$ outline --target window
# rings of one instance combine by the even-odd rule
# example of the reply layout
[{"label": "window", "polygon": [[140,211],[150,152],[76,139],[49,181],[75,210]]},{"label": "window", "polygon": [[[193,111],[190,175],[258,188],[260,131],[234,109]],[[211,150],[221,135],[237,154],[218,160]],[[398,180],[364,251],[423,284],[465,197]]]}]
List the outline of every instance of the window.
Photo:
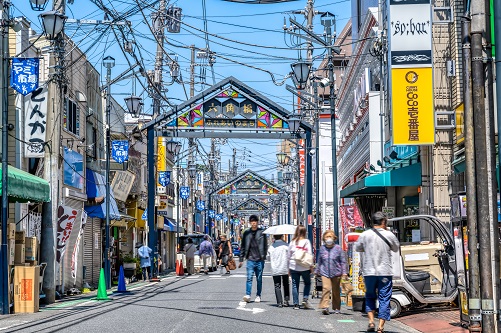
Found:
[{"label": "window", "polygon": [[79,120],[79,109],[76,103],[70,99],[66,99],[63,122],[64,129],[76,135],[77,136],[79,136],[80,127]]}]

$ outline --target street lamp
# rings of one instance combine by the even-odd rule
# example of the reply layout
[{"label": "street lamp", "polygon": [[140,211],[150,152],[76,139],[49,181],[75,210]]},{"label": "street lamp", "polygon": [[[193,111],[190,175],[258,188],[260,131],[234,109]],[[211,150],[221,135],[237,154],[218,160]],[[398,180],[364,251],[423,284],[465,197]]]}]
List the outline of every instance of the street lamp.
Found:
[{"label": "street lamp", "polygon": [[311,64],[310,62],[302,61],[304,60],[299,60],[299,61],[291,65],[291,66],[293,73],[292,78],[295,85],[299,90],[303,90],[306,88],[306,84],[308,80]]},{"label": "street lamp", "polygon": [[49,40],[54,40],[63,29],[66,21],[67,17],[57,11],[49,11],[43,13],[39,15],[41,17],[43,26],[46,35]]},{"label": "street lamp", "polygon": [[194,177],[195,179],[197,171],[195,165],[191,164],[190,165],[188,168],[188,173],[189,177],[193,179]]},{"label": "street lamp", "polygon": [[280,152],[276,154],[277,159],[279,163],[283,166],[289,165],[288,164],[290,160],[290,156],[283,152]]},{"label": "street lamp", "polygon": [[179,154],[182,147],[181,143],[177,141],[171,140],[167,142],[166,147],[167,151],[172,154],[177,155]]},{"label": "street lamp", "polygon": [[300,128],[301,120],[297,115],[293,115],[292,117],[287,120],[287,121],[289,125],[289,131],[292,133],[296,133],[298,132]]},{"label": "street lamp", "polygon": [[106,109],[107,122],[106,131],[106,210],[105,241],[105,247],[104,266],[106,286],[107,290],[111,288],[111,278],[110,247],[110,197],[111,199],[110,190],[110,164],[111,142],[111,93],[110,89],[111,83],[111,70],[115,65],[115,58],[108,56],[103,59],[102,64],[107,70],[106,80],[107,82],[107,91],[106,100],[107,104]]},{"label": "street lamp", "polygon": [[45,10],[46,6],[48,2],[48,0],[30,0],[30,3],[32,10],[37,11],[41,11]]},{"label": "street lamp", "polygon": [[141,98],[137,96],[133,95],[130,96],[124,99],[126,103],[127,108],[129,112],[133,118],[138,118],[141,113],[143,104]]}]

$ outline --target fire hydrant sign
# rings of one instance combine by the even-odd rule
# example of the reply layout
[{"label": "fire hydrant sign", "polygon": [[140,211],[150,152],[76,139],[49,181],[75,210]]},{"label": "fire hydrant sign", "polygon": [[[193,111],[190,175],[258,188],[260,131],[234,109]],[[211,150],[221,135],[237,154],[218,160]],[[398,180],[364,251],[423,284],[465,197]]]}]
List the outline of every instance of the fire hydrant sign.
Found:
[{"label": "fire hydrant sign", "polygon": [[25,96],[32,92],[38,88],[39,80],[39,58],[12,58],[11,75],[11,87],[19,93]]}]

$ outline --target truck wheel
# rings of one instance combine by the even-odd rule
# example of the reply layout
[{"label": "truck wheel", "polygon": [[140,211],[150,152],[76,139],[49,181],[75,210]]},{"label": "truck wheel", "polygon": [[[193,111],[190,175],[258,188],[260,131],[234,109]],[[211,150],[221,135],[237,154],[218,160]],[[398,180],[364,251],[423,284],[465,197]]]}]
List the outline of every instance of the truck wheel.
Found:
[{"label": "truck wheel", "polygon": [[390,301],[390,316],[392,319],[398,317],[401,312],[402,308],[398,300],[392,298]]}]

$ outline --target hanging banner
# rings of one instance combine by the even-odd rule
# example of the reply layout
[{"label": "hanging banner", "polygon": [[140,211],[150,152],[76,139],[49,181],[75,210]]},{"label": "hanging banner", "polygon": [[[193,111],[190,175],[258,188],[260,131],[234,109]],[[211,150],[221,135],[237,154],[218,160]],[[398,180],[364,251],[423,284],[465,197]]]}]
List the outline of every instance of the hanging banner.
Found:
[{"label": "hanging banner", "polygon": [[24,151],[25,157],[33,158],[44,157],[44,147],[46,139],[46,127],[47,105],[47,101],[48,93],[47,88],[38,88],[29,95],[24,98],[25,103],[24,116],[24,142]]},{"label": "hanging banner", "polygon": [[142,220],[147,221],[147,209],[145,209],[141,217]]},{"label": "hanging banner", "polygon": [[204,186],[203,181],[204,183],[204,173],[202,172],[197,172],[196,181],[196,189],[199,190],[203,195]]},{"label": "hanging banner", "polygon": [[181,186],[180,189],[180,197],[183,199],[188,199],[190,194],[190,188],[187,186]]},{"label": "hanging banner", "polygon": [[78,263],[79,245],[82,237],[84,233],[84,229],[86,224],[87,218],[87,214],[84,209],[81,212],[81,227],[75,243],[72,255],[71,262],[71,275],[74,280],[74,284],[76,284],[77,271],[78,267]]},{"label": "hanging banner", "polygon": [[345,237],[348,233],[354,230],[349,230],[351,229],[359,227],[363,228],[364,225],[356,205],[345,205],[339,207],[339,217],[341,222],[341,226],[343,237],[341,237],[342,245],[341,243],[342,247],[345,251],[347,248],[347,242]]},{"label": "hanging banner", "polygon": [[205,201],[199,200],[198,200],[196,204],[196,206],[197,210],[201,211],[205,210]]},{"label": "hanging banner", "polygon": [[158,183],[163,187],[165,187],[170,184],[171,172],[172,171],[162,171],[158,172]]},{"label": "hanging banner", "polygon": [[126,161],[128,161],[128,157],[129,143],[127,140],[115,140],[111,142],[112,148],[111,155],[114,160],[119,163],[122,164]]},{"label": "hanging banner", "polygon": [[10,84],[13,89],[24,96],[32,92],[38,88],[39,82],[39,58],[13,58],[11,65],[11,77]]},{"label": "hanging banner", "polygon": [[209,210],[208,212],[209,218],[214,218],[215,216],[215,211],[213,210]]},{"label": "hanging banner", "polygon": [[157,140],[157,172],[163,171],[167,171],[167,151],[166,147],[167,138],[165,137],[158,137]]},{"label": "hanging banner", "polygon": [[26,232],[26,236],[29,237],[37,237],[37,240],[40,241],[41,227],[42,217],[41,213],[38,213],[30,211],[28,217],[28,227]]},{"label": "hanging banner", "polygon": [[395,68],[391,70],[392,80],[392,103],[393,145],[430,145],[435,143],[435,120],[433,98],[433,88],[432,67],[424,68]]},{"label": "hanging banner", "polygon": [[390,0],[390,18],[388,19],[390,43],[390,61],[392,68],[399,67],[431,67],[432,61],[432,30],[431,25],[432,21],[431,12],[431,4],[430,0]]},{"label": "hanging banner", "polygon": [[130,171],[116,171],[113,179],[111,185],[113,194],[115,199],[124,202],[126,202],[131,189],[134,183],[135,179],[135,174]]},{"label": "hanging banner", "polygon": [[77,210],[67,206],[60,205],[58,208],[57,236],[57,246],[56,261],[60,264],[61,259],[65,252],[66,244],[70,237],[78,211]]},{"label": "hanging banner", "polygon": [[305,184],[306,167],[305,152],[304,146],[305,142],[304,139],[300,139],[299,142],[299,148],[300,146],[298,153],[299,153],[299,157],[300,177],[300,186],[304,186]]},{"label": "hanging banner", "polygon": [[64,159],[63,168],[63,175],[64,173],[63,182],[65,184],[79,189],[83,189],[84,185],[84,161],[83,163],[84,156],[66,147],[63,147],[63,155]]},{"label": "hanging banner", "polygon": [[221,221],[223,219],[223,215],[221,214],[216,214],[215,217],[216,221]]}]

